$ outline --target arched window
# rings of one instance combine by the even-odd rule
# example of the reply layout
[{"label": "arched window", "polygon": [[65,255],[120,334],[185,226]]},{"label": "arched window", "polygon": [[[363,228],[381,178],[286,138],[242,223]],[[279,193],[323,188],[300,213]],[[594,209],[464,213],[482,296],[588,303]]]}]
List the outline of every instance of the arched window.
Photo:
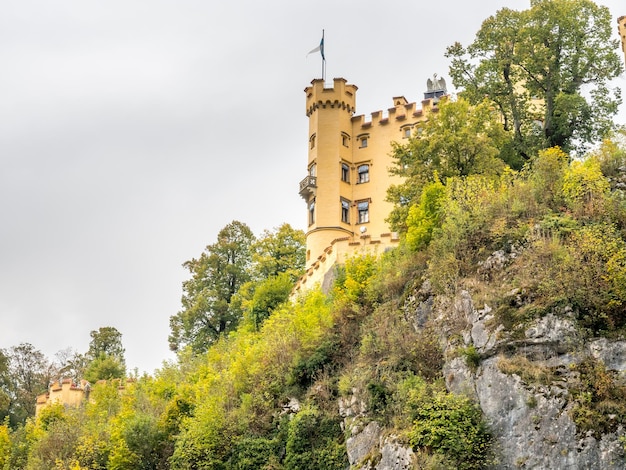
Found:
[{"label": "arched window", "polygon": [[348,164],[342,162],[341,167],[341,181],[350,183],[350,168]]},{"label": "arched window", "polygon": [[360,184],[369,182],[370,178],[369,177],[369,166],[368,164],[358,165],[358,177],[357,184]]},{"label": "arched window", "polygon": [[369,222],[369,201],[361,201],[357,203],[358,217],[358,223],[360,224]]},{"label": "arched window", "polygon": [[349,201],[345,199],[341,199],[341,218],[342,222],[350,224],[350,201]]}]

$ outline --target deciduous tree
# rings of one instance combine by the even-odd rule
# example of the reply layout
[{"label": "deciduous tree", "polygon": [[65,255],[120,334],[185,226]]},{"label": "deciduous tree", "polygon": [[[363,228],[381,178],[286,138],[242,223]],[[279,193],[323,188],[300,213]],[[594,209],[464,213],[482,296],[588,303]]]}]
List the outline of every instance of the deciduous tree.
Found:
[{"label": "deciduous tree", "polygon": [[253,233],[247,225],[238,221],[233,221],[218,233],[217,242],[208,246],[198,259],[193,259],[182,264],[191,274],[191,279],[183,282],[182,310],[170,318],[170,330],[169,343],[172,350],[177,351],[184,346],[190,346],[195,353],[202,353],[224,333],[236,327],[239,317],[230,307],[230,301],[241,285],[250,279],[251,247],[255,239]]},{"label": "deciduous tree", "polygon": [[522,12],[504,8],[484,21],[473,43],[466,47],[457,43],[448,48],[446,55],[452,59],[450,72],[454,85],[464,89],[463,95],[473,103],[478,103],[487,97],[501,115],[505,129],[513,131],[515,151],[524,159],[528,159],[540,148],[558,146],[567,151],[577,148],[581,149],[603,137],[612,127],[612,119],[621,100],[619,90],[609,90],[609,82],[622,72],[621,58],[616,54],[617,41],[612,39],[613,27],[612,17],[608,9],[589,0],[531,0],[531,8]]},{"label": "deciduous tree", "polygon": [[272,231],[265,230],[258,240],[254,243],[252,248],[253,252],[252,258],[254,266],[253,270],[256,278],[264,279],[284,273],[287,273],[294,280],[302,274],[305,264],[305,258],[306,244],[304,231],[293,229],[289,224],[285,223]]},{"label": "deciduous tree", "polygon": [[501,150],[509,138],[503,129],[491,107],[485,101],[473,107],[465,98],[457,101],[445,101],[440,104],[438,112],[432,114],[415,135],[405,145],[395,144],[393,148],[394,167],[390,171],[405,178],[403,184],[391,186],[387,198],[396,204],[389,220],[394,228],[404,231],[409,207],[418,202],[423,186],[438,179],[444,183],[447,178],[472,174],[496,174],[502,171],[505,165],[501,158]]},{"label": "deciduous tree", "polygon": [[8,359],[8,375],[10,382],[7,390],[11,401],[9,407],[10,420],[12,424],[22,423],[30,416],[34,416],[36,400],[37,395],[47,391],[48,385],[53,373],[53,367],[42,352],[29,343],[22,343],[8,349],[4,353]]}]

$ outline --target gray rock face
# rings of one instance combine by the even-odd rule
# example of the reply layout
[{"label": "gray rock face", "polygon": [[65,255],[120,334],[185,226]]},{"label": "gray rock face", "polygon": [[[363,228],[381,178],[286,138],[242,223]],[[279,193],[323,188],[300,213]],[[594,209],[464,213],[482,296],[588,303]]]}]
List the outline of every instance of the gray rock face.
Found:
[{"label": "gray rock face", "polygon": [[381,449],[381,459],[374,469],[379,470],[408,470],[413,468],[413,451],[409,448],[403,446],[391,439],[384,442]]},{"label": "gray rock face", "polygon": [[525,330],[525,339],[515,341],[497,340],[498,327],[490,326],[491,310],[487,306],[481,310],[475,310],[468,292],[462,292],[453,304],[456,315],[464,316],[469,322],[463,336],[466,345],[473,344],[483,357],[479,367],[474,371],[470,370],[463,357],[454,357],[444,365],[444,374],[448,389],[455,393],[462,393],[474,398],[480,405],[497,442],[495,469],[599,469],[626,468],[623,445],[618,438],[622,432],[600,436],[588,435],[582,439],[576,432],[576,427],[571,417],[572,403],[564,381],[549,386],[527,385],[516,374],[506,375],[497,366],[504,348],[511,354],[522,355],[537,365],[568,371],[570,364],[582,361],[588,354],[604,362],[606,367],[626,374],[626,341],[611,342],[606,339],[598,339],[586,345],[582,343],[568,309],[560,312],[552,312],[536,321]]},{"label": "gray rock face", "polygon": [[[535,320],[513,335],[496,322],[492,308],[487,305],[475,306],[470,293],[462,290],[454,297],[435,296],[426,281],[406,302],[403,311],[413,328],[420,329],[428,321],[436,321],[447,359],[442,370],[448,391],[471,397],[480,406],[494,436],[496,460],[493,469],[626,469],[625,445],[619,438],[626,435],[626,430],[620,428],[613,434],[595,435],[591,432],[581,437],[572,418],[573,399],[567,387],[577,379],[573,366],[591,357],[604,363],[607,369],[617,371],[619,377],[626,382],[626,341],[611,341],[605,338],[585,341],[576,327],[574,312],[568,307],[556,309]],[[346,442],[351,468],[366,470],[406,470],[417,467],[415,455],[409,447],[404,446],[368,417],[368,411],[357,390],[353,390],[353,396],[340,400],[340,413],[350,437]],[[528,383],[514,373],[503,373],[498,363],[516,358],[528,366],[559,372],[559,377],[548,385]],[[482,268],[485,277],[505,266],[517,253],[496,253]],[[481,358],[477,367],[470,368],[459,349],[473,347]],[[513,306],[522,306],[526,301],[525,293],[514,288],[508,295]]]},{"label": "gray rock face", "polygon": [[372,453],[373,449],[377,448],[379,443],[381,431],[379,424],[375,421],[371,421],[368,425],[364,427],[362,431],[355,434],[351,437],[347,439],[346,444],[348,458],[351,466],[361,463],[366,457]]},{"label": "gray rock face", "polygon": [[382,438],[381,435],[382,430],[376,421],[371,421],[361,430],[357,432],[346,441],[346,447],[351,468],[357,468],[363,470],[409,470],[414,468],[414,454],[411,449],[402,445],[392,436]]}]

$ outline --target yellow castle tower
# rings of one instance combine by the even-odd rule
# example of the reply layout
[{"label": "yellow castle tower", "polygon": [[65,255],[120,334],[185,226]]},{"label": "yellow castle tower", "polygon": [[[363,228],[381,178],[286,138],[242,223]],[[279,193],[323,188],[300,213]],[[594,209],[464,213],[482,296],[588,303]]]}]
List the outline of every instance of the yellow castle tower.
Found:
[{"label": "yellow castle tower", "polygon": [[399,177],[390,175],[392,143],[406,141],[426,118],[429,110],[435,110],[439,97],[446,93],[444,80],[435,76],[433,80],[428,79],[428,88],[420,110],[402,96],[393,97],[393,106],[386,111],[375,111],[367,120],[364,115],[355,116],[357,86],[350,84],[343,78],[335,78],[331,87],[322,79],[313,80],[306,90],[306,114],[309,120],[307,176],[300,182],[299,192],[306,204],[308,228],[306,233],[307,273],[296,286],[296,290],[321,283],[323,288],[330,281],[324,278],[334,264],[344,262],[346,257],[358,253],[379,253],[398,244],[398,235],[391,232],[386,220],[393,206],[386,199],[389,185],[402,182]]}]

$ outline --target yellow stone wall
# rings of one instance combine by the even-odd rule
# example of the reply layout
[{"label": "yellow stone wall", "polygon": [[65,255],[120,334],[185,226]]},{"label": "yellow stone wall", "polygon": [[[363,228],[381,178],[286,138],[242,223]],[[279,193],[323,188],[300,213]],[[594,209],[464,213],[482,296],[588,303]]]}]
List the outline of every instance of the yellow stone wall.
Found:
[{"label": "yellow stone wall", "polygon": [[[404,142],[427,117],[429,110],[436,109],[432,99],[423,100],[419,109],[415,103],[410,103],[402,96],[392,97],[392,106],[385,111],[375,111],[367,118],[363,115],[355,116],[357,86],[348,84],[344,78],[335,78],[332,87],[326,87],[322,79],[313,80],[306,90],[306,114],[309,119],[309,143],[307,176],[300,184],[300,193],[307,205],[307,275],[298,286],[311,285],[322,278],[327,270],[320,267],[328,265],[328,260],[337,256],[344,258],[352,253],[365,252],[379,252],[398,243],[397,234],[392,234],[386,220],[392,208],[392,204],[386,201],[387,190],[391,184],[400,182],[399,177],[390,175],[392,142]],[[359,222],[359,203],[368,202],[369,221]],[[359,168],[363,165],[368,165],[369,180],[363,183],[359,178]],[[349,221],[342,220],[342,200],[349,203]],[[309,220],[309,207],[314,200],[315,205],[313,221]],[[342,170],[342,165],[346,165],[347,170]],[[340,258],[332,262],[341,262]]]},{"label": "yellow stone wall", "polygon": [[72,380],[68,379],[64,379],[62,380],[53,382],[49,387],[48,392],[38,395],[36,403],[36,415],[38,415],[42,409],[49,405],[56,403],[60,403],[67,406],[79,406],[85,398],[86,392],[88,395],[89,386],[88,382],[84,380],[81,381],[80,385],[74,384]]}]

